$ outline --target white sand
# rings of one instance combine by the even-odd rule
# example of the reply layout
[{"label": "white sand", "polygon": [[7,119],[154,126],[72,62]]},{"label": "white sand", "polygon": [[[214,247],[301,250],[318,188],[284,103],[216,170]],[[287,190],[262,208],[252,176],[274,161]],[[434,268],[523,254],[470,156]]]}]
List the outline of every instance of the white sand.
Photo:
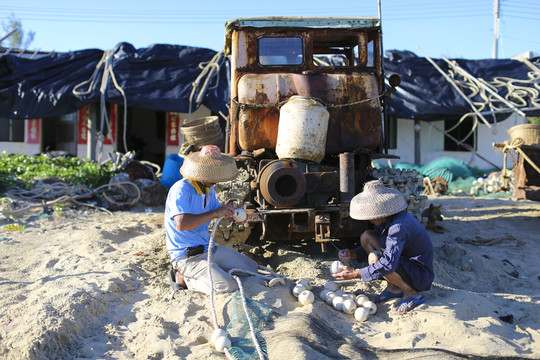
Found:
[{"label": "white sand", "polygon": [[[432,197],[428,203],[441,204],[445,220],[441,222],[449,231],[442,234],[430,232],[435,248],[436,285],[426,293],[427,302],[404,316],[391,312],[393,301],[379,306],[378,312],[363,323],[356,322],[353,316],[338,312],[317,297],[325,282],[330,279],[329,266],[336,257],[336,250],[332,246],[327,254],[321,254],[317,246],[267,246],[257,260],[291,279],[314,278],[316,299],[313,305],[302,306],[290,292],[295,282],[289,281],[285,287],[268,288],[260,278],[244,278],[246,293],[249,297],[274,310],[275,314],[262,333],[271,359],[459,358],[469,356],[489,357],[540,358],[540,203],[463,197]],[[0,358],[8,359],[224,359],[224,355],[214,351],[209,342],[213,324],[208,295],[188,291],[172,291],[167,281],[168,257],[164,247],[163,208],[157,207],[148,212],[141,208],[109,215],[97,212],[65,210],[49,219],[27,220],[38,212],[25,214],[17,220],[27,226],[23,231],[1,231],[0,238]],[[345,289],[373,297],[385,287],[384,280],[370,283],[353,282]],[[229,315],[225,309],[232,296],[225,294],[214,297],[219,323],[224,327]],[[513,316],[511,323],[502,321],[499,316]]]}]

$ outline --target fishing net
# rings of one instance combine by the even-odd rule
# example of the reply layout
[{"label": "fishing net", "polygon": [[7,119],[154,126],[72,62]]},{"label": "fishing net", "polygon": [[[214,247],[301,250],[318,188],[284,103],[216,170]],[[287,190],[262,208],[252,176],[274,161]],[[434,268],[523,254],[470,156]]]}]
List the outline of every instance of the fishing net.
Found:
[{"label": "fishing net", "polygon": [[229,352],[236,360],[257,360],[259,357],[255,344],[253,342],[249,324],[243,304],[243,299],[246,303],[257,341],[265,357],[267,357],[267,352],[266,343],[260,333],[269,321],[273,311],[260,303],[246,297],[242,298],[242,294],[237,289],[233,294],[228,306],[228,312],[230,320],[227,326],[227,332],[230,337],[232,346],[229,348]]},{"label": "fishing net", "polygon": [[417,165],[409,163],[399,163],[394,165],[394,168],[402,170],[415,170],[419,171],[421,167]]},{"label": "fishing net", "polygon": [[[392,168],[403,170],[417,170],[424,177],[428,177],[432,179],[439,177],[443,178],[448,184],[447,194],[456,195],[468,195],[497,198],[510,198],[514,190],[514,173],[509,171],[501,172],[494,169],[490,170],[483,170],[476,167],[472,167],[460,160],[448,157],[441,157],[423,166],[407,163],[397,163]],[[376,169],[382,169],[387,168],[382,164],[374,162]]]},{"label": "fishing net", "polygon": [[449,184],[455,179],[459,177],[464,178],[472,176],[471,170],[467,164],[460,160],[455,159],[447,157],[444,157],[434,160],[420,168],[420,173],[432,179],[437,177],[441,177],[446,180]]}]

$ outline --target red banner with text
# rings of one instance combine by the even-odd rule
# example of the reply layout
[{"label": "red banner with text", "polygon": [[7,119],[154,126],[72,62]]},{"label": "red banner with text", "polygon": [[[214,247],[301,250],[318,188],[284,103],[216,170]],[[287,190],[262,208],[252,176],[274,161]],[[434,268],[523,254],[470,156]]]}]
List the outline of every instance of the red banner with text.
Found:
[{"label": "red banner with text", "polygon": [[[83,145],[87,144],[88,119],[89,117],[89,106],[87,105],[78,110],[78,144]],[[109,145],[112,144],[112,140],[116,140],[116,129],[118,114],[118,104],[110,104],[110,116],[109,114],[110,134],[108,130],[106,135],[103,140],[103,144]]]},{"label": "red banner with text", "polygon": [[39,144],[40,142],[40,120],[42,119],[28,119],[27,122],[27,143],[30,144]]},{"label": "red banner with text", "polygon": [[77,143],[81,145],[83,145],[87,144],[87,130],[88,122],[89,110],[89,106],[87,105],[78,110],[78,139]]},{"label": "red banner with text", "polygon": [[179,138],[180,118],[179,113],[171,112],[167,112],[167,146],[179,146]]}]

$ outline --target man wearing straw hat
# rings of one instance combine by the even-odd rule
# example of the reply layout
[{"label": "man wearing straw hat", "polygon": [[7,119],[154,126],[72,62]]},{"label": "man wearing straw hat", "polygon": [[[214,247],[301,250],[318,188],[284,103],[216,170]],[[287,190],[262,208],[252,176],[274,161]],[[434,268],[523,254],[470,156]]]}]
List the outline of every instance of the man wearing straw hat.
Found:
[{"label": "man wearing straw hat", "polygon": [[229,218],[233,216],[235,211],[232,205],[221,205],[215,195],[213,185],[219,182],[229,181],[237,177],[238,172],[234,159],[230,156],[221,153],[220,149],[214,145],[206,145],[198,152],[191,153],[186,156],[180,171],[184,178],[174,184],[169,191],[166,203],[165,214],[165,225],[167,241],[167,249],[171,257],[171,261],[174,271],[169,271],[169,278],[173,287],[186,287],[193,290],[211,294],[212,286],[216,292],[232,292],[239,287],[228,271],[234,268],[257,273],[258,266],[256,262],[229,247],[214,245],[211,251],[211,263],[212,280],[208,272],[208,256],[210,235],[208,231],[208,225],[213,218]]},{"label": "man wearing straw hat", "polygon": [[425,301],[425,297],[418,292],[429,290],[434,279],[433,260],[433,248],[431,240],[427,232],[420,222],[406,211],[407,204],[402,194],[397,190],[386,188],[381,180],[375,180],[366,183],[362,192],[358,194],[352,199],[350,209],[350,217],[359,220],[368,220],[375,225],[374,230],[367,230],[361,236],[361,246],[352,250],[346,249],[340,251],[338,255],[341,261],[345,263],[352,259],[361,260],[367,258],[369,266],[359,269],[354,269],[348,266],[341,266],[341,271],[333,275],[338,280],[361,278],[364,282],[383,278],[387,280],[387,288],[373,300],[378,303],[397,298],[402,298],[394,309],[398,314],[403,314],[411,310]]}]

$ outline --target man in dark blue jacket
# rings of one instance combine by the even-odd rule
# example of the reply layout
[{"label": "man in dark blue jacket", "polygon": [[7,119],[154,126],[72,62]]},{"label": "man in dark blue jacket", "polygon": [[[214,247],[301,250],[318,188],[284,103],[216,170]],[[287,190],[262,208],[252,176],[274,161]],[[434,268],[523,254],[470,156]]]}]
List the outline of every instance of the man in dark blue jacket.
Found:
[{"label": "man in dark blue jacket", "polygon": [[361,246],[353,250],[346,249],[340,251],[338,255],[341,261],[345,263],[352,259],[365,259],[367,255],[368,266],[357,270],[347,266],[342,266],[340,271],[333,275],[337,280],[360,278],[364,281],[370,281],[383,278],[387,280],[388,284],[386,289],[373,300],[377,303],[383,302],[394,298],[402,298],[393,310],[400,314],[404,314],[424,302],[426,298],[419,292],[429,290],[434,279],[433,260],[433,248],[431,240],[426,230],[418,220],[406,212],[407,205],[403,196],[399,191],[385,187],[381,180],[376,180],[366,183],[363,191],[351,200],[350,217],[359,220],[368,220],[375,225],[374,230],[368,230],[361,235]]}]

